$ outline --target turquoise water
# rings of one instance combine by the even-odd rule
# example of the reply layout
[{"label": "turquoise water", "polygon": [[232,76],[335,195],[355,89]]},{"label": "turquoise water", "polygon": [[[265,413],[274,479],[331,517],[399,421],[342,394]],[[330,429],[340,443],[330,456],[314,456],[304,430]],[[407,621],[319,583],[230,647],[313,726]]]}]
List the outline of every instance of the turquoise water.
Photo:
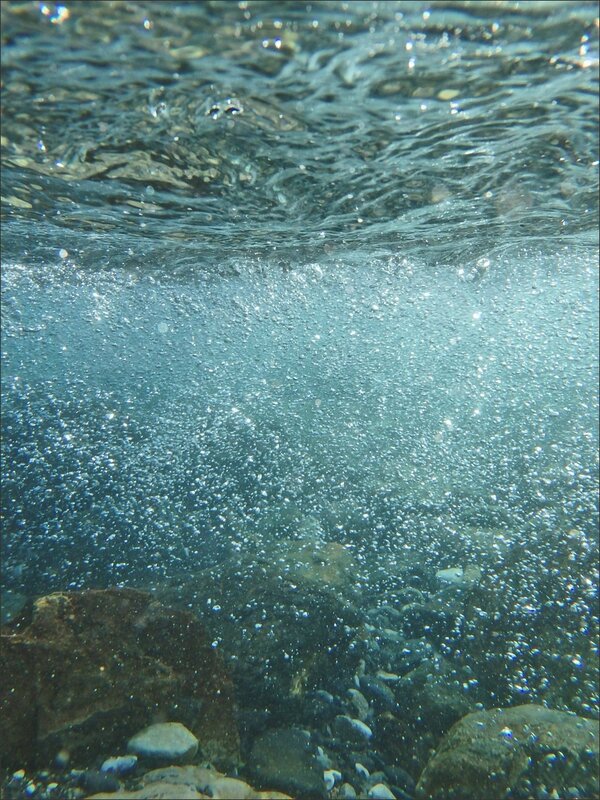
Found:
[{"label": "turquoise water", "polygon": [[[358,562],[365,609],[396,596],[400,566],[410,557],[427,574],[473,563],[482,569],[490,592],[502,597],[497,646],[474,666],[542,650],[553,636],[562,661],[554,676],[554,705],[588,715],[598,711],[594,682],[598,500],[598,128],[598,28],[596,3],[151,3],[60,3],[3,3],[2,232],[2,490],[4,587],[21,596],[92,586],[179,586],[184,597],[188,572],[225,564],[236,554],[267,558],[280,541],[340,542]],[[524,657],[517,667],[506,667],[500,699],[541,698],[548,674]],[[484,617],[473,615],[450,648],[460,651]],[[592,672],[580,679],[579,656]]]}]

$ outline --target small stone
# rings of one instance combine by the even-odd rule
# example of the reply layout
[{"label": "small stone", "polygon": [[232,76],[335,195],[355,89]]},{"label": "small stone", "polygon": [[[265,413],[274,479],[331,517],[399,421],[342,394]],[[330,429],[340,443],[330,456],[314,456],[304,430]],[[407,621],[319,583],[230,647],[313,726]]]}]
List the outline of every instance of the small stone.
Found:
[{"label": "small stone", "polygon": [[211,796],[214,800],[245,800],[254,796],[254,792],[253,788],[243,781],[234,778],[224,777],[218,777],[210,783],[209,788]]},{"label": "small stone", "polygon": [[25,770],[21,769],[13,773],[12,778],[12,780],[16,782],[21,781],[25,778]]},{"label": "small stone", "polygon": [[362,690],[367,697],[380,707],[388,711],[395,711],[397,706],[393,692],[385,683],[370,675],[366,675],[360,678],[360,685]]},{"label": "small stone", "polygon": [[334,696],[329,692],[321,689],[314,692],[314,696],[323,701],[329,704],[333,704],[335,700]]},{"label": "small stone", "polygon": [[51,792],[55,790],[59,785],[57,782],[51,782],[47,785],[46,790],[49,792]]},{"label": "small stone", "polygon": [[110,774],[101,772],[96,770],[83,770],[78,777],[78,784],[85,789],[88,793],[93,794],[103,792],[114,792],[120,790],[120,784],[117,778]]},{"label": "small stone", "polygon": [[401,676],[394,673],[387,672],[383,670],[377,670],[376,676],[379,680],[390,683],[393,683],[401,680]]},{"label": "small stone", "polygon": [[308,732],[297,728],[272,729],[259,737],[253,744],[248,765],[260,785],[280,790],[298,796],[322,797],[325,792],[322,767],[317,760],[316,749]]},{"label": "small stone", "polygon": [[370,727],[358,719],[354,719],[345,715],[339,715],[335,717],[334,728],[338,736],[347,741],[358,744],[365,744],[372,738],[373,733]]},{"label": "small stone", "polygon": [[356,791],[352,785],[348,783],[343,783],[339,790],[339,797],[348,800],[354,800],[358,797]]},{"label": "small stone", "polygon": [[316,759],[318,763],[322,766],[324,770],[329,770],[331,767],[331,760],[321,746],[317,746],[316,751]]},{"label": "small stone", "polygon": [[438,99],[446,101],[454,99],[460,94],[459,90],[455,89],[443,89],[437,95]]},{"label": "small stone", "polygon": [[194,757],[198,749],[198,740],[185,726],[178,722],[153,724],[137,734],[129,740],[127,747],[129,752],[148,759],[156,761],[184,762]]},{"label": "small stone", "polygon": [[328,792],[334,787],[337,782],[341,781],[342,777],[342,773],[336,770],[329,769],[324,771],[324,777],[325,785]]},{"label": "small stone", "polygon": [[138,757],[135,755],[128,755],[124,756],[110,757],[104,761],[100,769],[102,772],[111,773],[118,775],[126,775],[132,772],[137,767]]},{"label": "small stone", "polygon": [[359,720],[365,722],[370,712],[369,703],[362,693],[358,689],[350,688],[348,691],[349,698],[355,712]]},{"label": "small stone", "polygon": [[443,583],[453,583],[457,584],[462,582],[464,573],[463,567],[452,567],[446,569],[438,570],[436,573],[436,578]]},{"label": "small stone", "polygon": [[70,754],[68,750],[63,749],[56,754],[54,761],[55,765],[60,768],[65,768],[68,764],[70,760]]},{"label": "small stone", "polygon": [[396,800],[396,797],[386,785],[382,783],[378,783],[371,787],[368,792],[368,797],[374,800]]},{"label": "small stone", "polygon": [[414,793],[415,787],[415,781],[409,773],[401,767],[391,765],[385,767],[384,771],[387,779],[390,783],[410,794]]},{"label": "small stone", "polygon": [[465,566],[463,577],[463,583],[468,584],[472,584],[477,583],[481,579],[482,575],[482,571],[480,567],[474,564],[470,564]]},{"label": "small stone", "polygon": [[359,762],[355,763],[355,769],[358,775],[362,778],[366,780],[370,777],[370,773],[368,769],[364,765]]}]

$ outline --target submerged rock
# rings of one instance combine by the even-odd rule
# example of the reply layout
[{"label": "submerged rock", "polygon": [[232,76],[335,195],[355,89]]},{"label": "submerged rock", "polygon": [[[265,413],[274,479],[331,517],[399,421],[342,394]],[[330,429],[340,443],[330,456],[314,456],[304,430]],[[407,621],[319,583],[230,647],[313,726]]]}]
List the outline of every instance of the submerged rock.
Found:
[{"label": "submerged rock", "polygon": [[344,741],[352,744],[363,745],[369,742],[373,735],[371,728],[359,719],[352,718],[346,715],[337,715],[334,721],[334,729],[336,734]]},{"label": "submerged rock", "polygon": [[148,786],[144,786],[137,790],[122,790],[111,793],[105,792],[94,794],[87,797],[86,800],[207,800],[209,796],[199,792],[192,786],[177,784],[172,784],[165,782],[161,782]]},{"label": "submerged rock", "polygon": [[165,595],[174,601],[183,602],[201,613],[207,613],[207,623],[221,643],[220,648],[230,659],[240,705],[246,708],[267,708],[288,718],[292,714],[298,719],[304,710],[304,699],[309,692],[329,688],[342,680],[350,681],[360,656],[356,645],[362,618],[354,605],[354,585],[347,573],[348,552],[337,543],[315,544],[312,548],[303,543],[285,541],[273,546],[273,552],[236,555],[214,567],[197,573],[183,592],[179,585]]},{"label": "submerged rock", "polygon": [[368,797],[374,800],[397,800],[394,794],[384,783],[378,783],[371,787],[368,791]]},{"label": "submerged rock", "polygon": [[111,757],[105,760],[100,768],[102,772],[113,773],[117,775],[126,775],[136,770],[138,759],[136,755],[126,755],[122,756]]},{"label": "submerged rock", "polygon": [[102,771],[92,770],[84,770],[78,777],[78,783],[87,793],[108,792],[114,792],[120,790],[120,784],[118,779],[113,775]]},{"label": "submerged rock", "polygon": [[262,786],[273,786],[291,793],[296,797],[321,797],[325,795],[325,785],[323,769],[317,757],[316,751],[307,732],[296,728],[271,730],[259,738],[252,747],[248,767],[258,783]]},{"label": "submerged rock", "polygon": [[129,740],[127,748],[129,752],[149,760],[166,762],[171,764],[189,761],[198,751],[198,739],[184,726],[176,721],[151,725],[138,733]]},{"label": "submerged rock", "polygon": [[442,740],[435,754],[426,765],[417,785],[417,798],[447,800],[467,797],[471,800],[499,800],[506,797],[596,797],[599,793],[599,735],[597,722],[572,714],[535,705],[523,705],[514,708],[498,709],[469,714],[454,725]]},{"label": "submerged rock", "polygon": [[424,660],[418,667],[407,674],[395,685],[400,717],[414,723],[420,731],[430,731],[438,736],[444,733],[456,722],[475,708],[478,698],[476,682],[472,689],[469,684],[471,673],[465,668],[455,667],[440,655],[433,658]]},{"label": "submerged rock", "polygon": [[87,800],[195,800],[199,798],[212,798],[212,800],[291,800],[289,795],[276,791],[258,791],[243,780],[229,777],[213,769],[188,765],[186,766],[171,766],[153,770],[143,776],[140,788],[132,791],[120,790],[114,793],[104,793],[94,795]]},{"label": "submerged rock", "polygon": [[215,760],[238,762],[239,740],[234,717],[233,688],[219,654],[214,650],[202,624],[190,613],[167,608],[145,593],[128,589],[56,593],[39,599],[11,624],[3,628],[0,658],[0,712],[5,726],[0,745],[0,758],[8,766],[50,761],[62,750],[84,761],[115,750],[144,724],[150,723],[158,715],[186,724],[200,741],[204,756]]}]

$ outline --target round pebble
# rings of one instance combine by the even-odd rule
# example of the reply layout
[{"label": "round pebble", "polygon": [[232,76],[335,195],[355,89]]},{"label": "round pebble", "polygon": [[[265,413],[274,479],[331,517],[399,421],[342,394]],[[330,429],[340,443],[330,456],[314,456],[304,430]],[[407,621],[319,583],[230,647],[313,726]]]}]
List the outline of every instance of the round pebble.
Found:
[{"label": "round pebble", "polygon": [[368,797],[374,800],[396,800],[395,796],[392,792],[386,785],[382,783],[378,783],[371,787],[368,792]]},{"label": "round pebble", "polygon": [[185,726],[177,722],[153,724],[137,734],[129,740],[127,748],[129,752],[151,760],[169,761],[173,763],[183,762],[193,758],[198,749],[198,740]]},{"label": "round pebble", "polygon": [[117,775],[125,775],[131,773],[137,767],[138,757],[135,755],[127,755],[123,756],[111,757],[105,760],[100,768],[102,772],[109,773],[113,773]]},{"label": "round pebble", "polygon": [[342,777],[342,773],[336,770],[330,769],[324,771],[324,777],[325,785],[328,792],[334,787],[337,782],[341,781]]},{"label": "round pebble", "polygon": [[85,770],[78,776],[78,782],[88,793],[93,794],[103,792],[114,792],[120,790],[120,784],[118,780],[114,775],[94,770]]}]

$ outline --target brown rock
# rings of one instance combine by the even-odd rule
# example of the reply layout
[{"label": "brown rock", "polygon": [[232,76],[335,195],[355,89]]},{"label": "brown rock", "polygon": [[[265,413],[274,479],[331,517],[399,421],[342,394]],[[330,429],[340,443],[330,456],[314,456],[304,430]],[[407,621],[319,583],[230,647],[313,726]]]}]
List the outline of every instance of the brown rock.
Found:
[{"label": "brown rock", "polygon": [[145,786],[137,790],[122,790],[111,793],[99,793],[87,797],[86,800],[201,800],[210,796],[198,792],[193,786],[183,785],[180,783],[173,784],[166,782],[157,782],[149,786]]},{"label": "brown rock", "polygon": [[194,798],[211,798],[215,800],[292,800],[291,796],[275,791],[258,792],[253,787],[241,780],[228,777],[214,770],[196,766],[188,765],[186,766],[172,766],[154,770],[143,776],[141,788],[134,791],[121,790],[117,792],[91,795],[87,800],[194,800]]},{"label": "brown rock", "polygon": [[598,797],[599,734],[597,721],[532,704],[469,714],[454,725],[442,740],[435,754],[424,769],[417,786],[416,797],[439,800],[497,800],[508,797],[563,797],[567,796]]},{"label": "brown rock", "polygon": [[4,728],[0,744],[0,757],[6,766],[48,762],[63,748],[75,759],[101,755],[117,748],[146,724],[161,721],[180,721],[198,737],[204,757],[224,763],[238,762],[239,742],[233,707],[233,688],[219,653],[212,648],[204,627],[192,614],[163,606],[146,593],[128,589],[114,589],[52,594],[42,598],[2,630],[2,647],[0,653],[0,713]]},{"label": "brown rock", "polygon": [[193,786],[163,782],[156,783],[137,790],[121,790],[111,793],[100,793],[88,796],[85,800],[200,800],[208,798],[210,796],[198,792]]},{"label": "brown rock", "polygon": [[268,708],[274,713],[291,714],[294,707],[301,712],[303,694],[353,677],[360,656],[358,651],[350,646],[362,621],[353,601],[358,598],[351,580],[351,558],[343,547],[336,543],[314,546],[285,540],[283,545],[274,543],[272,550],[237,554],[213,567],[191,576],[183,590],[179,586],[164,590],[161,596],[171,603],[183,602],[201,613],[217,600],[221,610],[210,618],[211,630],[222,641],[221,650],[230,658],[240,705],[252,709]]}]

